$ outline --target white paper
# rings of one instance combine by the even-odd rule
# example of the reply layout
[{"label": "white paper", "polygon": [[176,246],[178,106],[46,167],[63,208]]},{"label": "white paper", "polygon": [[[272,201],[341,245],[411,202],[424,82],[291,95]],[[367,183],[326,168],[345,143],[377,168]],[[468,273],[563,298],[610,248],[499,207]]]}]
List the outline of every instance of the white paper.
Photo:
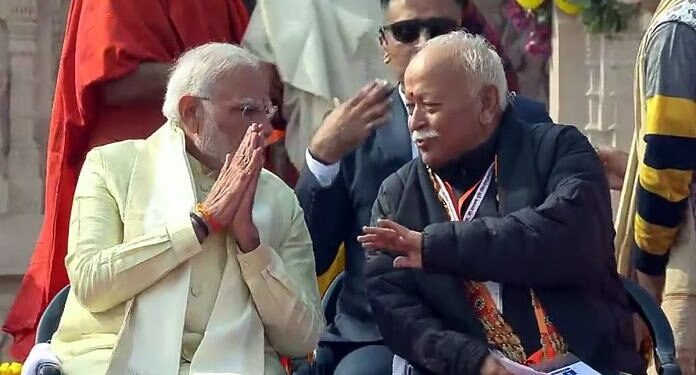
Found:
[{"label": "white paper", "polygon": [[580,361],[573,364],[552,372],[549,374],[554,375],[602,375],[593,369],[583,362]]},{"label": "white paper", "polygon": [[494,352],[503,366],[514,375],[541,375],[545,374],[552,375],[602,375],[593,369],[582,361],[579,361],[549,373],[541,372],[513,361],[498,353]]},{"label": "white paper", "polygon": [[503,366],[508,371],[514,375],[537,375],[541,374],[542,375],[546,373],[537,371],[531,368],[518,363],[511,360],[506,357],[496,354],[500,362]]}]

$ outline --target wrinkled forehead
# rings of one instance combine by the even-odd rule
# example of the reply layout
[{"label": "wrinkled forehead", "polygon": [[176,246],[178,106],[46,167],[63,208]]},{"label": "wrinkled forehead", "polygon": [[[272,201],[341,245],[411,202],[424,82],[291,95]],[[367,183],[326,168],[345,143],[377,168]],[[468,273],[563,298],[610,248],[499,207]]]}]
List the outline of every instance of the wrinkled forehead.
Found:
[{"label": "wrinkled forehead", "polygon": [[412,59],[407,68],[404,77],[404,87],[407,95],[426,95],[431,96],[452,95],[458,95],[462,86],[467,86],[467,80],[459,68],[457,70],[456,63],[446,52],[437,47],[435,48],[427,48],[421,51]]},{"label": "wrinkled forehead", "polygon": [[385,11],[385,19],[387,24],[413,19],[446,18],[452,19],[459,22],[461,21],[462,10],[455,0],[391,0]]},{"label": "wrinkled forehead", "polygon": [[220,75],[213,85],[211,96],[220,98],[226,101],[234,101],[243,104],[257,104],[261,101],[268,101],[270,84],[269,79],[265,73],[260,69],[247,66],[240,66]]}]

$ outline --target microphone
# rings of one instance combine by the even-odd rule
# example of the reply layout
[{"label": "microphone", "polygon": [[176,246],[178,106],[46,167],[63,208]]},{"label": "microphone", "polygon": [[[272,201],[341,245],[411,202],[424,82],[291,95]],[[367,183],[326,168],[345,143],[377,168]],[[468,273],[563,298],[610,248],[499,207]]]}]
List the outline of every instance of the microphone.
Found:
[{"label": "microphone", "polygon": [[37,368],[36,374],[39,375],[62,375],[62,371],[60,366],[54,363],[49,362],[45,362],[38,365]]}]

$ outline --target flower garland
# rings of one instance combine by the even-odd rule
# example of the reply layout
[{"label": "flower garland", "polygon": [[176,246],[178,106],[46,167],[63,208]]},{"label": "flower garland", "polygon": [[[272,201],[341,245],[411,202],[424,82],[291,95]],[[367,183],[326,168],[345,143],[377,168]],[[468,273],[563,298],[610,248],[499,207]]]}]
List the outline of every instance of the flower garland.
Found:
[{"label": "flower garland", "polygon": [[508,0],[505,9],[506,16],[516,30],[527,33],[527,42],[524,49],[530,54],[549,58],[551,51],[551,22],[552,6],[556,6],[561,11],[570,15],[579,15],[589,33],[604,33],[609,34],[623,31],[627,27],[629,18],[637,11],[639,0]]},{"label": "flower garland", "polygon": [[19,363],[15,362],[8,363],[10,362],[7,362],[0,364],[0,375],[20,375],[22,367],[23,366]]}]

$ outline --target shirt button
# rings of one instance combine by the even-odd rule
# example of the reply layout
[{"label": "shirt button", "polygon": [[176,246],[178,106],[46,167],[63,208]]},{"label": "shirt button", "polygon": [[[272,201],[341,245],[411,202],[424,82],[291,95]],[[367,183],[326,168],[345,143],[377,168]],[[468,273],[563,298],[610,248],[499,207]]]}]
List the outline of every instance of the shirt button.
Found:
[{"label": "shirt button", "polygon": [[199,288],[193,287],[191,287],[190,290],[192,295],[195,297],[199,296],[200,292]]}]

